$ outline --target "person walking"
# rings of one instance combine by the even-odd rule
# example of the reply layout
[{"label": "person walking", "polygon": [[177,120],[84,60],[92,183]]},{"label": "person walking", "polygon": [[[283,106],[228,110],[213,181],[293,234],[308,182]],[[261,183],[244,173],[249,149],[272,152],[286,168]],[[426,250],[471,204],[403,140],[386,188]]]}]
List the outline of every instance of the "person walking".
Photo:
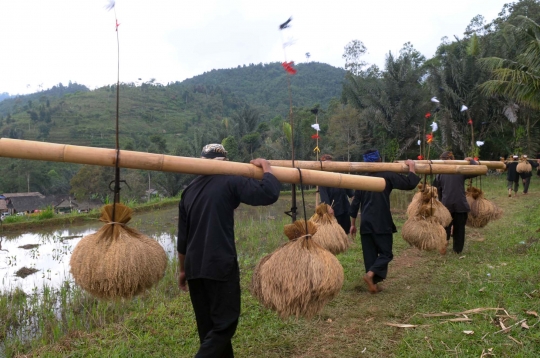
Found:
[{"label": "person walking", "polygon": [[[393,233],[397,232],[390,210],[390,195],[393,189],[408,190],[415,189],[421,178],[415,174],[415,162],[407,159],[406,164],[409,168],[409,172],[406,176],[396,173],[383,171],[367,174],[371,176],[379,177],[385,179],[386,184],[383,192],[376,192],[356,190],[350,208],[351,226],[349,232],[354,237],[357,231],[356,220],[359,210],[361,210],[360,229],[361,242],[366,273],[363,278],[367,285],[370,293],[375,294],[383,290],[377,285],[387,277],[388,265],[393,258]],[[378,150],[369,150],[363,154],[364,162],[381,162]]]},{"label": "person walking", "polygon": [[[350,189],[335,188],[319,186],[320,201],[331,206],[334,215],[339,225],[342,227],[346,234],[349,233],[351,222],[349,214],[350,204],[350,198],[354,196],[354,191]],[[322,161],[330,161],[334,158],[328,154],[323,154],[320,159]]]},{"label": "person walking", "polygon": [[[452,220],[448,227],[445,228],[447,235],[447,241],[449,242],[451,236],[453,236],[453,251],[456,253],[461,253],[464,247],[465,237],[465,228],[470,207],[466,199],[465,188],[465,180],[478,176],[476,175],[450,174],[438,174],[432,184],[437,188],[439,199],[442,203],[449,211],[452,217]],[[455,160],[453,153],[448,151],[442,153],[439,159],[446,160]],[[464,159],[469,161],[471,165],[479,165],[476,161],[468,157]]]},{"label": "person walking", "polygon": [[527,155],[522,155],[522,159],[523,161],[527,161],[531,166],[531,171],[523,171],[519,173],[520,178],[521,177],[523,185],[523,195],[527,195],[532,176],[532,169],[534,168],[538,168],[539,166],[539,161],[537,160],[532,160],[528,159]]},{"label": "person walking", "polygon": [[507,177],[507,181],[508,197],[512,197],[512,188],[514,192],[514,196],[516,196],[519,188],[519,175],[517,172],[518,159],[518,155],[513,155],[511,160],[506,163]]},{"label": "person walking", "polygon": [[[181,290],[189,292],[195,314],[200,342],[200,347],[195,357],[200,358],[234,357],[231,340],[236,330],[240,313],[240,280],[234,232],[234,210],[242,203],[254,206],[269,205],[276,202],[280,193],[280,183],[272,173],[272,168],[265,159],[258,158],[251,161],[253,165],[262,168],[264,173],[261,181],[232,175],[208,175],[196,177],[182,193],[179,205],[178,234],[177,246],[179,261],[179,272],[178,283]],[[221,144],[209,144],[202,149],[201,158],[217,160],[226,160],[226,151]]]}]

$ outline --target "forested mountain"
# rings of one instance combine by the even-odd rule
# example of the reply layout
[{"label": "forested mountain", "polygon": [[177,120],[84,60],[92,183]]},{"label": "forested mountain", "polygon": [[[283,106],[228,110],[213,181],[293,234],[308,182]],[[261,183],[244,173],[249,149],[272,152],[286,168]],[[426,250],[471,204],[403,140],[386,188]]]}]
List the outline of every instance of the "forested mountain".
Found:
[{"label": "forested mountain", "polygon": [[11,97],[9,93],[5,92],[1,93],[0,94],[0,102],[3,101],[3,100]]},{"label": "forested mountain", "polygon": [[[265,112],[271,109],[285,117],[289,110],[289,104],[287,88],[287,78],[282,66],[278,63],[245,65],[230,69],[213,70],[187,80],[183,81],[182,84],[197,86],[205,86],[227,88],[231,89],[233,93],[251,105],[259,107]],[[294,66],[297,70],[297,74],[291,77],[291,87],[293,106],[298,107],[308,107],[317,102],[326,108],[331,99],[340,97],[344,78],[346,71],[340,68],[336,68],[327,64],[315,62],[298,64]]]},{"label": "forested mountain", "polygon": [[[289,101],[287,74],[279,63],[253,65],[227,70],[215,70],[185,81],[162,85],[150,81],[138,86],[132,83],[121,83],[120,88],[120,141],[122,149],[198,157],[202,146],[206,143],[227,141],[232,159],[243,161],[251,159],[253,155],[263,155],[269,158],[284,158],[291,150],[282,126],[288,121]],[[0,132],[3,137],[112,148],[115,142],[116,84],[90,91],[84,86],[71,83],[67,86],[59,85],[45,91],[0,101]],[[296,112],[306,115],[310,112],[301,108],[327,107],[332,97],[340,97],[345,71],[325,64],[312,62],[299,65],[297,74],[290,77],[293,104]],[[31,189],[43,192],[66,189],[78,167],[47,163],[35,163],[29,166],[27,161],[0,160],[0,165],[13,175],[0,177],[0,192],[26,191],[29,181]],[[185,180],[167,175],[156,174],[162,181],[162,189],[169,195],[176,194]],[[103,177],[103,183],[111,178],[101,173],[108,170],[102,169],[82,173],[85,177],[80,182],[82,186]],[[52,174],[56,181],[65,179],[53,190],[50,184],[54,179],[46,174],[53,166],[57,170]],[[301,144],[302,139],[299,132],[295,136]],[[141,184],[139,192],[145,190]],[[56,176],[60,172],[65,174]]]}]

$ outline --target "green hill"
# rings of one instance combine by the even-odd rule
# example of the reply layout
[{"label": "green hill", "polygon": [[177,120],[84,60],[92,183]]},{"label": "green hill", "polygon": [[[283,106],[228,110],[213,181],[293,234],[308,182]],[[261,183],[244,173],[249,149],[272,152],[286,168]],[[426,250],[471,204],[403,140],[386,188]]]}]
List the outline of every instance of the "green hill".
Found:
[{"label": "green hill", "polygon": [[[148,82],[138,86],[132,83],[121,83],[119,112],[120,144],[123,149],[188,156],[198,156],[203,145],[210,142],[222,142],[226,137],[234,160],[248,160],[254,155],[277,158],[286,157],[289,146],[283,131],[283,118],[287,117],[289,110],[289,99],[286,73],[279,63],[246,66],[233,69],[215,70],[187,80],[164,85]],[[81,145],[114,148],[115,142],[116,85],[107,86],[94,90],[89,90],[84,86],[71,83],[67,86],[59,85],[45,91],[0,101],[0,133],[2,137]],[[318,105],[325,109],[332,97],[341,97],[341,83],[346,71],[324,64],[313,62],[297,65],[298,74],[290,77],[293,103],[301,118],[303,114],[306,119],[309,112],[301,109]],[[78,168],[76,166],[62,172],[65,165],[46,163],[31,165],[7,159],[0,159],[0,168],[12,174],[0,179],[0,191],[9,192],[27,190],[27,182],[31,183],[30,190],[47,191],[48,183],[56,179],[60,180],[59,189],[65,188]],[[39,179],[39,183],[33,183],[28,177]],[[53,167],[57,173],[47,174]],[[264,151],[254,152],[264,147]]]}]

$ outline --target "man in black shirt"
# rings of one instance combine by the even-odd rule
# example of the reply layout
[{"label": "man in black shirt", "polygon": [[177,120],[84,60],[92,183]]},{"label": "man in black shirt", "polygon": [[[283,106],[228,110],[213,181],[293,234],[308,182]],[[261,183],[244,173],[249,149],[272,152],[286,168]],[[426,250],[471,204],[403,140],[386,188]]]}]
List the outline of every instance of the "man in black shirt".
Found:
[{"label": "man in black shirt", "polygon": [[512,197],[512,188],[514,192],[515,197],[519,188],[519,173],[517,173],[518,155],[513,155],[511,161],[506,164],[507,176],[507,181],[508,197]]},{"label": "man in black shirt", "polygon": [[[193,180],[183,192],[179,205],[178,241],[179,265],[179,288],[185,291],[189,291],[196,318],[198,331],[201,345],[196,357],[234,357],[231,341],[236,329],[240,312],[240,283],[234,231],[234,211],[241,203],[256,206],[273,204],[279,198],[280,184],[272,173],[271,167],[267,161],[259,158],[251,161],[251,164],[262,168],[264,172],[262,181],[231,175],[215,175],[199,176]],[[226,152],[220,144],[211,144],[204,147],[201,156],[206,159],[225,160]]]},{"label": "man in black shirt", "polygon": [[[348,234],[350,229],[351,223],[349,213],[350,204],[349,199],[353,197],[354,191],[350,189],[335,188],[319,186],[320,199],[321,203],[325,203],[331,206],[335,217],[340,226],[342,227],[346,234]],[[322,161],[330,161],[333,159],[331,155],[327,154],[323,154],[320,159]]]},{"label": "man in black shirt", "polygon": [[[439,199],[442,203],[449,211],[452,217],[452,221],[449,226],[445,228],[448,242],[453,235],[453,251],[458,254],[463,251],[465,239],[465,229],[470,207],[467,201],[464,187],[465,180],[478,176],[476,175],[450,174],[438,174],[433,184],[437,189]],[[447,151],[441,154],[440,159],[445,160],[455,160],[453,152]],[[469,157],[464,159],[469,161],[471,165],[478,165],[478,162]]]},{"label": "man in black shirt", "polygon": [[[533,170],[519,173],[519,175],[522,179],[523,187],[523,194],[526,195],[528,194],[528,190],[530,183],[532,175],[532,171]],[[539,167],[539,161],[537,160],[529,160],[527,156],[528,155],[522,155],[523,160],[527,161],[530,164],[532,169]]]},{"label": "man in black shirt", "polygon": [[[415,173],[415,162],[407,159],[406,163],[409,167],[409,172],[407,176],[391,172],[382,172],[372,173],[368,175],[384,178],[387,183],[383,192],[373,192],[356,190],[350,209],[351,223],[350,234],[354,237],[357,231],[355,223],[358,212],[361,206],[361,215],[360,232],[366,273],[363,278],[372,294],[382,291],[376,284],[386,278],[389,263],[393,258],[392,248],[393,244],[393,233],[397,231],[390,210],[390,194],[393,189],[408,190],[414,189],[421,180]],[[378,151],[372,150],[364,154],[364,162],[377,162],[381,160]]]}]

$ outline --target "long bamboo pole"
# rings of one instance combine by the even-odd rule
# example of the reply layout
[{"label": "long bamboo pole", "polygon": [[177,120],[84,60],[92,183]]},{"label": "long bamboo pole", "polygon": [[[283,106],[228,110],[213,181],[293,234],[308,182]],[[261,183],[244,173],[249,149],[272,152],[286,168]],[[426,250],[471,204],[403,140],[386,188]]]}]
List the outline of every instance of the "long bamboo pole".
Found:
[{"label": "long bamboo pole", "polygon": [[[296,161],[295,166],[299,168],[313,170],[337,172],[373,172],[388,171],[400,173],[408,173],[409,169],[407,165],[403,163],[377,163],[355,162],[313,161]],[[483,165],[462,165],[422,164],[416,164],[416,173],[421,174],[453,174],[476,175],[483,175],[487,173],[487,166]],[[268,160],[272,166],[287,167],[291,166],[290,161],[282,160]]]},{"label": "long bamboo pole", "polygon": [[[433,164],[456,165],[470,165],[470,162],[466,160],[414,160],[417,164],[420,163],[424,164],[429,163]],[[478,161],[479,164],[487,166],[488,169],[505,169],[506,165],[500,161]],[[400,163],[405,161],[396,161]]]},{"label": "long bamboo pole", "polygon": [[[206,175],[238,175],[258,179],[263,177],[262,169],[250,164],[156,154],[121,150],[119,158],[119,167],[126,168],[191,174]],[[80,146],[1,138],[0,143],[0,157],[94,165],[114,167],[116,160],[116,149],[111,149]],[[317,185],[330,187],[382,192],[386,184],[384,179],[375,177],[313,171],[314,170],[302,170],[302,183],[306,185]],[[280,182],[300,184],[299,170],[292,168],[272,167],[273,174]]]}]

